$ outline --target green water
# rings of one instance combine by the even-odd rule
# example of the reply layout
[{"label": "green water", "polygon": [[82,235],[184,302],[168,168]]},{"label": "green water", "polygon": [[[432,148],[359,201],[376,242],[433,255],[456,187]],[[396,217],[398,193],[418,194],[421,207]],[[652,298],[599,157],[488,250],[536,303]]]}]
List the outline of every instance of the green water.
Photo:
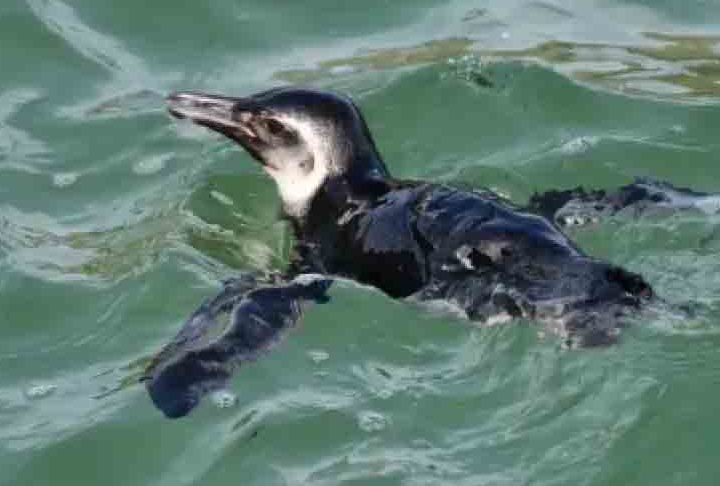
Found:
[{"label": "green water", "polygon": [[301,1],[220,0],[209,2],[50,0],[2,0],[0,7],[0,484],[5,485],[361,485],[715,485],[720,471],[720,234],[717,217],[682,214],[642,220],[620,219],[571,233],[587,251],[642,273],[669,302],[696,302],[698,317],[689,320],[661,312],[643,318],[624,333],[621,344],[610,349],[569,351],[528,323],[480,329],[453,318],[387,299],[377,292],[345,283],[332,289],[332,304],[310,308],[301,325],[272,353],[237,374],[231,385],[237,404],[225,408],[209,399],[186,420],[163,419],[135,380],[149,356],[168,340],[199,301],[217,291],[219,280],[239,270],[281,268],[285,261],[290,236],[278,219],[274,188],[247,156],[213,134],[172,122],[163,111],[162,95],[178,88],[242,94],[293,81],[346,91],[357,99],[394,174],[492,188],[522,203],[536,190],[581,185],[610,188],[645,174],[697,189],[720,191],[720,1],[654,1]]}]

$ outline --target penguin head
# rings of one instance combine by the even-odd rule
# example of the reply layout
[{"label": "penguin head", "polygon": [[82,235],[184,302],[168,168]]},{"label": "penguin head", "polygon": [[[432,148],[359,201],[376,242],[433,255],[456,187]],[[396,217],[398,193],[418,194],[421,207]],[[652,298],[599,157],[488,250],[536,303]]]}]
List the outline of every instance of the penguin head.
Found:
[{"label": "penguin head", "polygon": [[180,92],[169,95],[167,100],[170,113],[179,118],[185,118],[222,134],[239,144],[251,155],[276,182],[285,212],[292,216],[302,216],[318,192],[330,178],[367,173],[384,176],[388,173],[378,154],[369,131],[359,109],[349,98],[332,92],[301,88],[278,88],[246,97],[233,97],[192,92]]}]

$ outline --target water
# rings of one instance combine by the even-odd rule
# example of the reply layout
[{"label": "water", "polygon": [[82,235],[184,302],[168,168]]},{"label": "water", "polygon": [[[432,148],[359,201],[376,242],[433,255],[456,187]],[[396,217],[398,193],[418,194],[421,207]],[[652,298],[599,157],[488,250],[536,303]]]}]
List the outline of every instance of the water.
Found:
[{"label": "water", "polygon": [[624,333],[621,345],[602,350],[562,351],[557,340],[525,322],[485,329],[388,299],[377,292],[345,283],[332,290],[332,303],[310,309],[303,322],[276,351],[238,373],[229,390],[208,400],[188,420],[163,420],[135,381],[151,354],[169,339],[196,304],[217,290],[219,280],[239,270],[280,268],[287,261],[288,231],[278,220],[274,189],[247,157],[218,136],[171,122],[163,111],[162,95],[178,88],[242,94],[291,81],[343,90],[358,99],[391,170],[398,176],[489,187],[522,203],[536,190],[583,185],[612,187],[646,174],[698,189],[719,191],[720,1],[441,1],[387,2],[281,1],[152,2],[133,0],[115,4],[73,0],[3,0],[0,17],[0,485],[20,485],[429,484],[480,485],[716,485],[720,428],[716,413],[720,397],[720,234],[717,217],[685,214],[639,220],[620,219],[571,233],[587,251],[642,273],[669,302],[695,302],[699,316],[690,320],[659,311]]}]

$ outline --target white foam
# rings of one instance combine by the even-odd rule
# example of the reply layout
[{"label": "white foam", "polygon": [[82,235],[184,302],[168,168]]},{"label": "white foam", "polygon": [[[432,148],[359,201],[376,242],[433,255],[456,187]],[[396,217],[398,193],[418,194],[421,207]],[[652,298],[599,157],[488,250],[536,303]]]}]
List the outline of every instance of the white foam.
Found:
[{"label": "white foam", "polygon": [[311,350],[307,352],[309,358],[314,362],[312,363],[318,364],[328,360],[330,356],[326,351],[322,350]]},{"label": "white foam", "polygon": [[324,275],[315,273],[303,273],[293,278],[293,282],[303,285],[308,285],[313,283],[317,281],[326,280],[328,277]]},{"label": "white foam", "polygon": [[172,158],[172,154],[163,154],[143,159],[134,164],[132,169],[135,174],[140,175],[151,175],[160,172],[165,166],[168,160]]},{"label": "white foam", "polygon": [[25,390],[25,396],[29,399],[33,400],[37,399],[41,399],[51,395],[57,390],[57,386],[53,384],[38,384],[40,385],[35,385]]},{"label": "white foam", "polygon": [[228,390],[217,390],[211,394],[210,398],[213,404],[219,408],[228,408],[232,407],[236,405],[238,400],[236,395]]},{"label": "white foam", "polygon": [[720,212],[720,196],[708,196],[700,199],[693,204],[697,208],[707,214],[714,214]]},{"label": "white foam", "polygon": [[369,433],[382,431],[388,426],[389,420],[383,415],[377,412],[371,411],[363,411],[358,414],[358,424],[361,430]]},{"label": "white foam", "polygon": [[55,187],[62,188],[68,187],[74,184],[78,180],[79,176],[77,173],[71,172],[63,173],[54,174],[52,178],[52,182]]},{"label": "white foam", "polygon": [[595,136],[579,136],[563,144],[560,148],[560,152],[567,155],[573,155],[583,153],[598,144],[599,138]]},{"label": "white foam", "polygon": [[357,71],[357,68],[355,66],[347,65],[341,65],[330,68],[330,73],[334,75],[340,75],[349,74],[353,73]]}]

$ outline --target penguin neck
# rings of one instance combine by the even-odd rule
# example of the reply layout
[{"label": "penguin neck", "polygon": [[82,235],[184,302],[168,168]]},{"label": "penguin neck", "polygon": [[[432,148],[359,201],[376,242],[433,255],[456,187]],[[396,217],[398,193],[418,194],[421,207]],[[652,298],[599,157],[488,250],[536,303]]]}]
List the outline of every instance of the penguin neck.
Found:
[{"label": "penguin neck", "polygon": [[302,239],[320,229],[340,225],[343,218],[349,213],[365,207],[392,189],[393,181],[380,157],[372,157],[367,160],[356,160],[350,165],[351,169],[341,174],[329,176],[314,196],[305,213],[299,216],[284,215],[291,222],[296,238]]}]

